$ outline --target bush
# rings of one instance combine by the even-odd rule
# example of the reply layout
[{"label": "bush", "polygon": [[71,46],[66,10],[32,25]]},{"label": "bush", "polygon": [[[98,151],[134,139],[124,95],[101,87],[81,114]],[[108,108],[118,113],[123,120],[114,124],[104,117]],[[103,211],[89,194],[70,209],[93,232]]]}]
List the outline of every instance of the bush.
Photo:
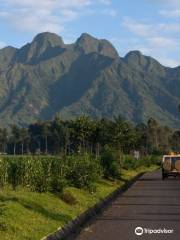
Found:
[{"label": "bush", "polygon": [[0,187],[2,187],[6,184],[8,183],[8,162],[5,158],[1,158],[0,161]]},{"label": "bush", "polygon": [[20,158],[11,158],[8,163],[7,169],[8,181],[12,186],[15,191],[15,188],[19,185],[23,183],[23,181],[25,174],[25,165],[23,161],[22,162]]},{"label": "bush", "polygon": [[43,192],[49,191],[52,192],[62,192],[67,183],[66,176],[68,169],[68,167],[66,163],[61,159],[57,157],[36,157],[32,158],[28,158],[28,160],[26,166],[26,185],[29,186],[32,191]]},{"label": "bush", "polygon": [[129,169],[133,169],[137,168],[139,164],[138,163],[139,160],[136,159],[131,156],[127,155],[123,157],[122,167],[127,170]]},{"label": "bush", "polygon": [[77,202],[76,198],[69,192],[67,191],[65,192],[63,192],[61,196],[61,199],[66,203],[70,205],[75,205]]},{"label": "bush", "polygon": [[98,159],[95,159],[91,156],[86,154],[82,156],[76,155],[68,157],[65,159],[59,157],[45,156],[34,156],[36,157],[28,156],[29,157],[23,156],[9,156],[0,160],[0,185],[11,184],[14,190],[18,185],[29,187],[32,191],[43,192],[49,191],[62,193],[64,188],[68,183],[75,187],[82,188],[87,188],[92,191],[94,191],[95,187],[94,183],[101,177],[102,173],[101,167]]},{"label": "bush", "polygon": [[50,159],[49,159],[38,157],[34,158],[29,158],[26,165],[26,182],[27,186],[29,186],[32,191],[43,192],[47,191],[49,186],[49,177],[50,179],[49,173],[50,163]]},{"label": "bush", "polygon": [[98,159],[94,159],[94,158],[87,154],[83,154],[85,155],[79,156],[80,155],[72,156],[69,158],[69,162],[70,170],[68,178],[71,183],[74,187],[81,188],[87,188],[90,190],[92,190],[93,183],[97,181],[101,176],[102,174],[102,170]]},{"label": "bush", "polygon": [[101,164],[103,168],[104,172],[104,176],[107,178],[110,177],[115,178],[119,178],[120,176],[120,166],[118,162],[118,159],[117,152],[113,150],[113,149],[108,146],[106,146],[103,151],[101,157]]},{"label": "bush", "polygon": [[[94,156],[86,154],[82,155],[74,155],[63,158],[52,156],[34,156],[36,157],[28,156],[12,156],[2,157],[0,160],[0,186],[2,187],[7,184],[11,184],[14,190],[15,190],[18,185],[24,186],[29,188],[33,191],[42,192],[50,191],[56,193],[62,193],[64,188],[68,185],[71,185],[78,188],[85,188],[92,192],[96,191],[96,187],[95,183],[101,178],[103,174],[107,178],[120,178],[120,166],[117,153],[118,152],[107,146],[103,151],[101,157],[96,159]],[[127,155],[123,157],[122,166],[125,169],[135,169],[141,166],[149,167],[153,164],[156,165],[160,162],[159,157],[155,156],[149,156],[141,158],[137,160],[130,156]]]},{"label": "bush", "polygon": [[136,159],[133,157],[129,155],[125,155],[123,158],[123,162],[122,167],[127,170],[130,169],[137,169],[137,168],[142,166],[146,167],[150,167],[152,165],[158,165],[159,163],[159,157],[155,156],[150,156],[142,157],[138,159]]},{"label": "bush", "polygon": [[62,193],[64,189],[68,182],[67,180],[67,176],[69,171],[69,168],[67,163],[65,159],[56,158],[55,157],[51,163],[50,174],[50,186],[49,190],[52,192],[58,192]]}]

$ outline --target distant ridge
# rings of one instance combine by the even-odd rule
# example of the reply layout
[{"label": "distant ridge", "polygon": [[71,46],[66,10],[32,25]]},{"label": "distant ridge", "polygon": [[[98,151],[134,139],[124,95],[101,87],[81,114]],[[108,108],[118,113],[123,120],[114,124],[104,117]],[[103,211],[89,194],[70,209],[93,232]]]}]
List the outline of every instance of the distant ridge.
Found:
[{"label": "distant ridge", "polygon": [[174,127],[180,126],[180,114],[178,111],[178,105],[180,102],[180,67],[172,68],[165,67],[153,58],[145,56],[140,51],[133,51],[127,54],[124,58],[120,57],[112,44],[106,40],[100,40],[86,33],[82,34],[74,44],[65,44],[60,36],[53,33],[45,32],[37,35],[32,42],[27,44],[19,49],[11,47],[7,47],[0,50],[0,122],[2,126],[8,126],[13,123],[21,125],[26,125],[39,119],[51,119],[58,112],[66,119],[77,116],[83,113],[95,117],[102,117],[113,118],[114,116],[121,115],[131,121],[136,123],[144,121],[151,117],[155,118],[163,124]]}]

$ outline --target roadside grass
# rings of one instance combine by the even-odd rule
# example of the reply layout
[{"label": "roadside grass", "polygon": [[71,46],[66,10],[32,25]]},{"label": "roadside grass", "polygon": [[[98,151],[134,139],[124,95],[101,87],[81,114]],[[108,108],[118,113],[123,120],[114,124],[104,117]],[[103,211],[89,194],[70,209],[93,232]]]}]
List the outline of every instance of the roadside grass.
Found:
[{"label": "roadside grass", "polygon": [[31,192],[27,189],[19,187],[14,191],[8,186],[0,190],[0,239],[7,240],[39,240],[45,236],[57,230],[57,228],[61,227],[68,222],[87,209],[92,206],[129,180],[136,176],[138,173],[143,172],[152,171],[158,168],[156,165],[149,167],[141,167],[135,170],[122,170],[122,179],[117,181],[103,179],[96,183],[96,190],[93,194],[88,191],[71,187],[67,187],[64,191],[68,197],[69,194],[71,198],[77,201],[68,203],[62,199],[61,196],[49,193],[43,193]]}]

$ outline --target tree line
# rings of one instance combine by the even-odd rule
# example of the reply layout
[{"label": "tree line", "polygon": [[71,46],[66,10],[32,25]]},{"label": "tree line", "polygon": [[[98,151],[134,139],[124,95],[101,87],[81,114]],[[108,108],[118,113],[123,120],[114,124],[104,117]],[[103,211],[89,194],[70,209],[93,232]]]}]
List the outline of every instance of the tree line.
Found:
[{"label": "tree line", "polygon": [[38,121],[35,123],[31,124],[27,127],[20,127],[16,125],[12,125],[10,129],[0,128],[0,153],[13,154],[58,154],[69,155],[73,153],[87,153],[99,156],[102,149],[107,145],[112,147],[117,150],[121,154],[128,154],[134,151],[139,151],[143,154],[160,154],[172,151],[180,151],[180,130],[174,130],[166,126],[161,126],[155,119],[150,118],[146,124],[143,123],[135,125],[127,121],[120,116],[116,117],[112,120],[106,119],[93,119],[85,115],[83,115],[71,120],[63,120],[58,113],[52,121]]}]

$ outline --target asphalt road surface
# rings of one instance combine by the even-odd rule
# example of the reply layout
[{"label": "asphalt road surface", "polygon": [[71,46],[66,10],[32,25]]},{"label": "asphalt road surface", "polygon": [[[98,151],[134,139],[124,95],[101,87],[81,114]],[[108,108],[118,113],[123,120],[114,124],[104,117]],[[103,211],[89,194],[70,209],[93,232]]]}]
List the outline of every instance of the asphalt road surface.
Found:
[{"label": "asphalt road surface", "polygon": [[[161,239],[166,240],[180,240],[180,179],[171,177],[162,181],[160,170],[152,173],[148,173],[144,175],[137,181],[123,194],[116,199],[107,209],[102,215],[97,216],[89,226],[87,226],[73,239],[80,240],[134,240],[138,239],[145,240],[143,239],[157,240]],[[137,229],[137,233],[142,235],[136,235],[135,230],[138,226],[141,229]]]}]

